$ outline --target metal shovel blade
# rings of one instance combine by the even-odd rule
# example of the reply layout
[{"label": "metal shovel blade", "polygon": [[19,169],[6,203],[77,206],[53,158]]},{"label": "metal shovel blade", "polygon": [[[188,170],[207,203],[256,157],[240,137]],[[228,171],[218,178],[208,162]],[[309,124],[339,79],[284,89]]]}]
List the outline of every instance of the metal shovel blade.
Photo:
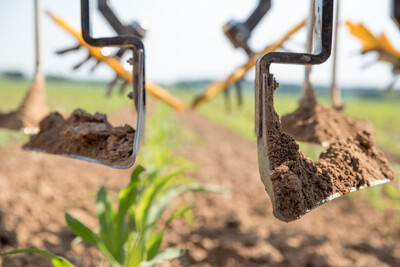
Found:
[{"label": "metal shovel blade", "polygon": [[356,137],[330,144],[329,148],[321,154],[319,160],[314,162],[299,151],[299,147],[293,138],[283,132],[280,119],[274,108],[274,92],[279,86],[269,70],[271,63],[301,64],[306,65],[321,64],[329,58],[331,52],[332,38],[333,0],[315,0],[313,16],[315,16],[314,37],[314,53],[267,53],[257,61],[256,68],[255,93],[255,129],[258,140],[258,158],[260,175],[271,200],[275,216],[282,221],[289,222],[297,219],[319,206],[335,198],[360,189],[389,182],[395,177],[389,163],[381,151],[374,147],[372,136],[366,131],[359,132]]},{"label": "metal shovel blade", "polygon": [[259,98],[257,112],[262,117],[259,122],[258,149],[259,173],[272,202],[275,217],[283,221],[288,222],[298,219],[310,211],[327,202],[343,195],[365,188],[386,183],[394,179],[394,175],[389,163],[381,151],[375,148],[368,133],[361,133],[354,139],[333,143],[326,151],[322,153],[319,160],[314,162],[301,153],[298,146],[292,137],[282,132],[280,120],[273,106],[273,100],[274,92],[278,86],[272,74],[262,74],[256,86],[256,93]]},{"label": "metal shovel blade", "polygon": [[[83,160],[116,168],[123,169],[131,167],[135,162],[138,151],[144,140],[145,118],[145,98],[144,79],[143,75],[135,75],[133,100],[137,111],[136,130],[134,133],[126,133],[126,129],[132,129],[128,126],[114,128],[107,122],[101,121],[106,117],[99,114],[91,115],[81,110],[75,111],[67,121],[63,120],[61,115],[54,113],[41,122],[41,132],[31,138],[31,139],[23,148],[27,150],[61,155],[67,157]],[[139,71],[144,69],[143,51],[139,50],[135,55],[133,62],[135,70]],[[133,141],[129,152],[129,146],[128,137],[133,135]],[[108,126],[107,132],[104,128],[104,125]],[[61,120],[63,124],[57,124]],[[94,154],[93,150],[99,152]],[[65,122],[72,122],[71,124]]]},{"label": "metal shovel blade", "polygon": [[[81,10],[82,38],[90,45],[99,47],[112,46],[130,48],[133,52],[133,56],[131,62],[133,66],[133,87],[132,96],[137,112],[136,131],[128,126],[114,128],[108,122],[103,114],[96,114],[93,116],[81,110],[76,110],[68,120],[73,126],[65,129],[61,126],[58,132],[53,132],[56,140],[51,143],[44,136],[39,144],[47,144],[47,146],[36,145],[31,145],[32,139],[28,144],[24,146],[24,149],[48,153],[59,154],[64,156],[101,164],[112,167],[122,169],[131,167],[135,162],[138,151],[144,140],[146,95],[145,94],[145,54],[143,44],[139,37],[126,35],[107,38],[91,38],[89,0],[81,0]],[[55,113],[52,118],[48,117],[41,122],[41,132],[36,136],[39,137],[42,131],[47,131],[51,134],[55,124],[64,121],[61,115]],[[76,141],[77,146],[72,149],[68,149],[68,139],[66,142],[65,137],[71,140],[71,142]],[[133,135],[133,143],[131,147],[131,154],[127,141],[128,137]],[[90,153],[86,150],[95,143],[95,147],[91,147]],[[84,123],[85,129],[78,128]],[[106,153],[112,152],[111,158]],[[124,145],[123,149],[121,146],[122,142]],[[124,155],[120,159],[119,155]],[[100,135],[101,139],[97,139]]]}]

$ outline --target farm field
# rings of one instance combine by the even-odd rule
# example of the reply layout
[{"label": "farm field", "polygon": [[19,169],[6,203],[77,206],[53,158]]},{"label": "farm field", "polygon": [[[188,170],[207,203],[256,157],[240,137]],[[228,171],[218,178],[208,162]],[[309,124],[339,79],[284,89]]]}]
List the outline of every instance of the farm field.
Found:
[{"label": "farm field", "polygon": [[[158,168],[166,164],[194,164],[186,174],[199,182],[225,187],[229,192],[192,194],[178,198],[170,208],[175,209],[183,203],[193,203],[194,209],[185,216],[177,219],[167,228],[162,247],[178,247],[184,249],[184,255],[173,262],[171,266],[400,266],[400,185],[397,179],[391,185],[372,188],[337,199],[313,211],[298,221],[288,224],[277,220],[272,214],[272,207],[258,173],[257,152],[253,128],[253,101],[251,95],[247,95],[243,110],[233,109],[232,113],[225,113],[222,97],[202,105],[199,110],[176,114],[166,106],[150,98],[146,134],[146,143],[138,157],[138,163],[147,168]],[[93,228],[97,223],[85,210],[95,210],[94,195],[102,185],[112,188],[122,188],[129,182],[131,170],[118,170],[57,156],[22,151],[19,147],[28,139],[21,134],[0,129],[0,253],[15,248],[37,247],[65,257],[77,266],[101,266],[102,256],[94,247],[87,244],[70,245],[75,237],[66,224],[63,213],[67,210]],[[111,122],[115,124],[132,123],[133,119],[129,115],[129,101],[125,97],[115,96],[105,100],[104,91],[104,85],[61,82],[47,82],[48,102],[51,110],[58,110],[67,115],[77,106],[92,112],[98,111],[107,113]],[[400,117],[400,106],[394,99],[365,100],[349,99],[346,103],[346,113],[352,116],[370,120],[375,126],[378,146],[389,153],[397,178],[400,174]],[[29,83],[24,81],[0,80],[1,113],[15,109]],[[52,266],[45,258],[28,254],[7,258],[0,258],[1,266]],[[280,115],[294,110],[297,105],[296,95],[281,95],[276,98],[276,106]],[[301,144],[301,148],[309,156],[315,159],[322,150],[318,145]],[[176,93],[184,99],[188,99],[188,92]]]}]

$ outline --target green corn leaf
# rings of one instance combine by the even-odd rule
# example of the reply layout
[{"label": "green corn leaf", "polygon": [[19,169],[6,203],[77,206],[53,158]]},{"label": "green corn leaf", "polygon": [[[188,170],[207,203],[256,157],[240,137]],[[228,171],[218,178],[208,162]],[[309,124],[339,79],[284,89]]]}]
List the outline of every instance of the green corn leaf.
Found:
[{"label": "green corn leaf", "polygon": [[227,191],[224,188],[216,186],[204,185],[196,183],[186,184],[171,188],[159,199],[151,207],[147,220],[146,225],[149,227],[153,227],[160,218],[168,206],[171,201],[177,197],[182,194],[190,191],[197,192],[214,192],[219,193]]},{"label": "green corn leaf", "polygon": [[[119,199],[118,212],[115,219],[114,226],[113,242],[116,244],[119,244],[120,252],[121,253],[120,260],[122,262],[124,257],[123,256],[123,249],[122,251],[123,245],[128,240],[129,230],[128,225],[125,218],[130,207],[135,204],[138,192],[137,188],[140,183],[139,176],[138,178],[139,173],[137,170],[138,166],[135,170],[136,174],[132,176],[131,183],[130,181],[129,185],[122,189],[119,194]],[[135,227],[132,227],[131,230],[135,230]],[[142,172],[145,168],[141,168]]]},{"label": "green corn leaf", "polygon": [[182,256],[183,252],[181,249],[175,248],[168,248],[158,253],[152,260],[143,262],[140,263],[139,267],[151,267],[157,264],[166,263],[171,261]]},{"label": "green corn leaf", "polygon": [[153,204],[152,204],[156,199],[158,194],[163,195],[164,190],[166,185],[174,179],[176,179],[178,176],[191,168],[191,166],[185,166],[170,172],[163,176],[156,176],[150,188],[149,187],[141,200],[137,210],[140,217],[138,218],[141,222],[143,229],[147,228],[146,223],[148,220],[148,215]]},{"label": "green corn leaf", "polygon": [[72,231],[83,240],[88,243],[94,245],[96,245],[96,234],[94,233],[88,228],[79,221],[77,220],[68,213],[66,213],[65,216],[67,223]]},{"label": "green corn leaf", "polygon": [[151,237],[146,246],[147,255],[147,259],[150,260],[156,256],[161,246],[163,238],[164,233],[164,229],[162,230],[151,236]]},{"label": "green corn leaf", "polygon": [[181,209],[170,217],[165,224],[164,228],[160,231],[153,235],[151,237],[147,244],[146,248],[147,252],[147,259],[150,260],[157,255],[158,252],[161,246],[165,229],[174,219],[181,216],[191,209],[191,207],[186,207],[185,205],[185,207]]},{"label": "green corn leaf", "polygon": [[121,258],[122,254],[122,247],[124,245],[117,242],[115,242],[114,238],[118,238],[119,234],[114,231],[115,227],[114,223],[116,215],[112,203],[111,199],[107,192],[106,188],[103,186],[98,192],[96,202],[96,213],[99,221],[100,227],[100,238],[108,248],[111,253],[115,259],[120,262],[123,260]]},{"label": "green corn leaf", "polygon": [[184,207],[170,217],[165,224],[165,228],[166,227],[175,219],[183,215],[190,210],[191,210],[191,207],[185,206],[187,207]]},{"label": "green corn leaf", "polygon": [[384,191],[388,196],[392,198],[396,198],[399,197],[399,193],[396,187],[392,185],[388,184],[390,185],[385,185],[384,187]]},{"label": "green corn leaf", "polygon": [[65,216],[67,223],[70,228],[76,235],[80,237],[86,242],[90,244],[94,245],[101,251],[103,255],[107,260],[113,267],[120,267],[120,264],[115,260],[114,256],[110,253],[108,249],[95,233],[73,217],[70,214],[66,213]]},{"label": "green corn leaf", "polygon": [[137,195],[137,188],[140,182],[139,179],[132,179],[129,185],[122,189],[119,194],[119,204],[117,217],[120,217],[117,219],[121,220],[126,214],[129,208],[134,204],[135,204]]},{"label": "green corn leaf", "polygon": [[21,249],[19,250],[14,250],[9,252],[3,253],[0,254],[0,256],[4,256],[22,253],[34,253],[39,254],[48,258],[51,262],[53,266],[54,267],[75,267],[69,261],[62,257],[54,255],[46,251],[41,250],[37,249]]},{"label": "green corn leaf", "polygon": [[126,258],[124,266],[129,267],[137,267],[144,260],[146,250],[145,245],[143,238],[143,237],[140,233],[136,232],[131,232],[128,239],[127,244]]},{"label": "green corn leaf", "polygon": [[145,171],[145,168],[143,166],[139,165],[138,165],[133,171],[131,175],[131,181],[134,181],[139,180],[139,177],[141,173]]}]

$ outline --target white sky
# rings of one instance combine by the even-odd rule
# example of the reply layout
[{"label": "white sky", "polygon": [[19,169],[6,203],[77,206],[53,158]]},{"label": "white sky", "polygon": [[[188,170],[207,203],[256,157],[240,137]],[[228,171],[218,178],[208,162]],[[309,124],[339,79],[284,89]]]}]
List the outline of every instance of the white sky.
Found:
[{"label": "white sky", "polygon": [[[257,4],[258,0],[146,0],[111,0],[111,4],[124,22],[130,22],[134,20],[147,21],[151,26],[144,40],[146,51],[146,75],[157,82],[172,82],[182,79],[200,79],[204,78],[219,79],[226,77],[234,68],[244,63],[247,56],[241,51],[234,49],[222,32],[222,27],[231,17],[241,21],[246,18]],[[0,0],[0,71],[9,69],[20,70],[29,75],[33,74],[34,64],[33,0]],[[44,69],[47,74],[60,75],[75,78],[111,80],[114,74],[105,66],[100,66],[94,74],[87,71],[95,62],[89,63],[74,73],[71,67],[86,56],[85,50],[60,56],[54,54],[56,50],[71,47],[75,44],[74,39],[51,21],[43,12],[42,23],[42,55]],[[365,69],[361,67],[377,58],[372,54],[363,57],[358,53],[361,46],[359,41],[349,34],[347,28],[342,27],[340,31],[338,83],[345,86],[376,86],[384,89],[389,83],[392,77],[390,64],[379,63]],[[279,38],[290,28],[307,15],[309,0],[272,0],[272,8],[253,33],[251,44],[256,51]],[[400,47],[400,32],[390,18],[391,0],[342,0],[340,19],[362,22],[376,34],[384,31],[396,47]],[[80,1],[42,0],[42,9],[52,11],[55,15],[63,17],[73,24],[76,28],[80,28]],[[274,65],[271,70],[281,82],[301,83],[303,76],[303,66]],[[330,81],[331,60],[324,64],[314,68],[314,81],[319,84],[328,85]],[[96,36],[112,36],[113,32],[100,15],[96,12],[94,24]],[[303,50],[306,31],[302,29],[286,46],[299,52]],[[246,79],[253,79],[255,72],[250,72]]]}]

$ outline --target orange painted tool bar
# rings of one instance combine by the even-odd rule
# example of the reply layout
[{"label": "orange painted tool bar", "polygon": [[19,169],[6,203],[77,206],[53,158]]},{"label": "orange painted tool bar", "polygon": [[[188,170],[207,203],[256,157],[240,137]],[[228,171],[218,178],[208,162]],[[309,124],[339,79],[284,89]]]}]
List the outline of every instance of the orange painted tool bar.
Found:
[{"label": "orange painted tool bar", "polygon": [[262,51],[252,56],[247,63],[238,68],[230,75],[224,80],[214,82],[208,85],[204,93],[198,97],[193,101],[192,106],[194,108],[202,102],[208,101],[216,96],[220,93],[226,90],[233,84],[241,80],[250,69],[255,66],[255,64],[259,57],[267,53],[275,51],[279,48],[293,35],[305,26],[306,21],[304,20],[294,27],[285,35],[279,40],[271,45],[267,47]]}]

